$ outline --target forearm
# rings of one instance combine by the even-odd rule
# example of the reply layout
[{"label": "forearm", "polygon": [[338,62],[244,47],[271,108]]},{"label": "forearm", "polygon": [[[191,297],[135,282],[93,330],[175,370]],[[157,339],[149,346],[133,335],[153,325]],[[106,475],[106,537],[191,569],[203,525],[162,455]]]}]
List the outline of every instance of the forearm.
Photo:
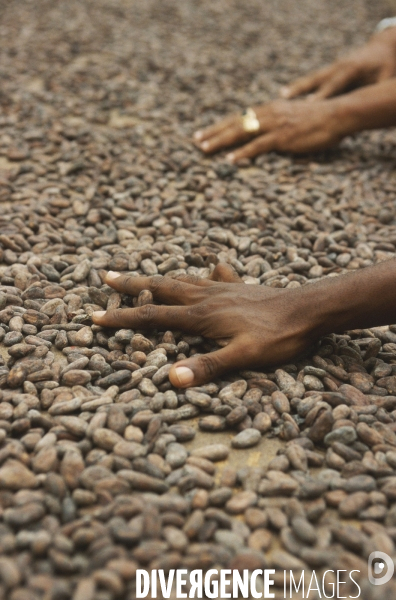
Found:
[{"label": "forearm", "polygon": [[396,77],[388,80],[361,88],[357,90],[336,98],[330,101],[337,103],[340,119],[341,126],[345,124],[346,134],[350,134],[360,131],[387,127],[396,125]]},{"label": "forearm", "polygon": [[391,48],[392,48],[396,54],[396,26],[392,26],[377,32],[372,35],[369,41],[370,44],[374,43],[378,43],[378,42],[387,44]]},{"label": "forearm", "polygon": [[320,336],[331,332],[340,333],[349,329],[366,328],[396,323],[396,259],[391,259],[374,266],[365,268],[345,275],[327,278],[316,284],[305,286],[301,289],[312,324],[312,331],[314,335]]}]

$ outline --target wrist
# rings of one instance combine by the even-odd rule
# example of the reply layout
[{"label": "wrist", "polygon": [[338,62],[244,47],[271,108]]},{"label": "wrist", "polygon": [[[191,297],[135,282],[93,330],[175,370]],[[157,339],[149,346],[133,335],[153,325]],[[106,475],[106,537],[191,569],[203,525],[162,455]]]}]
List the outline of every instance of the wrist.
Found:
[{"label": "wrist", "polygon": [[329,276],[317,283],[301,287],[302,301],[300,305],[305,320],[310,319],[311,337],[318,338],[330,332],[341,333],[346,330],[365,328],[384,325],[396,322],[396,311],[394,303],[394,299],[396,292],[396,259],[391,259],[370,267],[334,277]]},{"label": "wrist", "polygon": [[332,113],[333,129],[341,139],[346,136],[355,133],[364,129],[363,124],[364,120],[362,117],[360,104],[358,98],[350,97],[354,94],[346,94],[326,100],[332,104]]},{"label": "wrist", "polygon": [[365,300],[360,293],[356,293],[359,286],[358,272],[345,275],[327,277],[318,283],[304,286],[301,290],[304,299],[303,306],[307,316],[310,337],[316,339],[330,333],[341,333],[349,329],[354,329],[365,311]]},{"label": "wrist", "polygon": [[337,303],[333,302],[332,293],[337,282],[334,277],[329,277],[317,283],[305,285],[299,289],[287,290],[283,297],[277,299],[278,304],[284,302],[285,330],[294,334],[292,335],[311,342],[329,333],[337,331],[343,327],[342,308],[340,310]]},{"label": "wrist", "polygon": [[387,127],[396,125],[396,114],[394,108],[396,101],[396,90],[395,79],[391,79],[370,85],[369,85],[336,98],[335,113],[338,117],[338,126],[342,131],[344,135],[352,134],[360,131]]}]

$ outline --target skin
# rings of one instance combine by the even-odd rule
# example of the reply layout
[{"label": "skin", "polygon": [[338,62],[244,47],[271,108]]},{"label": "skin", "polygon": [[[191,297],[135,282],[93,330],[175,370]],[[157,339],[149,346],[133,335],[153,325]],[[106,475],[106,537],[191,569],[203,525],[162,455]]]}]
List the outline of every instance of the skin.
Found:
[{"label": "skin", "polygon": [[392,27],[372,36],[367,44],[350,52],[350,53],[326,67],[300,78],[293,82],[287,87],[282,88],[280,93],[282,97],[290,99],[305,94],[311,94],[307,99],[311,101],[328,98],[344,92],[352,86],[359,86],[378,83],[394,77],[396,73],[396,27]]},{"label": "skin", "polygon": [[119,292],[136,296],[144,289],[151,290],[154,300],[162,304],[93,313],[93,322],[104,327],[142,329],[179,330],[222,342],[226,338],[227,344],[213,352],[179,361],[172,366],[169,376],[172,385],[183,388],[202,385],[230,371],[249,368],[262,368],[287,362],[308,348],[322,336],[328,333],[383,325],[396,322],[396,306],[394,302],[396,291],[396,258],[346,275],[325,278],[319,282],[296,289],[282,289],[244,284],[227,264],[218,264],[209,280],[187,276],[175,279],[168,277],[133,277],[112,272],[107,273],[106,283]]},{"label": "skin", "polygon": [[[206,153],[213,153],[230,146],[245,144],[226,156],[232,162],[271,151],[302,153],[322,150],[338,144],[345,136],[364,130],[392,126],[396,124],[394,107],[396,102],[396,26],[375,35],[366,45],[328,67],[297,80],[280,92],[283,98],[266,104],[253,107],[260,124],[259,132],[245,133],[240,114],[231,116],[204,130],[195,132],[194,139],[199,148]],[[310,93],[305,99],[291,100],[300,95]],[[345,93],[349,88],[363,85],[360,89]]]},{"label": "skin", "polygon": [[[169,376],[172,385],[184,388],[201,385],[229,371],[245,368],[265,367],[288,361],[309,347],[324,334],[387,324],[396,321],[396,259],[360,271],[322,281],[296,289],[280,289],[244,284],[228,265],[219,264],[209,279],[156,277],[132,277],[112,272],[107,273],[106,282],[117,291],[137,296],[143,289],[149,289],[158,303],[137,308],[100,311],[93,314],[94,323],[106,327],[141,329],[180,330],[218,341],[222,348],[205,355],[196,355],[172,365]],[[338,143],[344,136],[358,131],[396,125],[396,27],[373,37],[367,45],[328,67],[298,80],[280,92],[284,99],[254,108],[261,128],[255,135],[244,132],[240,115],[232,116],[217,124],[195,134],[195,141],[204,152],[210,153],[232,145],[248,142],[241,148],[227,156],[232,162],[273,150],[299,153],[323,149]],[[352,86],[365,86],[360,89],[334,97]],[[289,100],[299,95],[309,93],[305,100]]]}]

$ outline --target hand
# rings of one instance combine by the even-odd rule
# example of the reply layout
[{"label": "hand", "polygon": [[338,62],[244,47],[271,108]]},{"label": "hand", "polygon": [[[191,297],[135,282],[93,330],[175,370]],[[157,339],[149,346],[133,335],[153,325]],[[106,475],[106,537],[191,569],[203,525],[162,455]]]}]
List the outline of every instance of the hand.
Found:
[{"label": "hand", "polygon": [[304,303],[304,296],[299,289],[278,289],[262,286],[244,284],[228,265],[218,264],[209,279],[201,279],[189,276],[176,279],[168,277],[132,277],[111,272],[107,274],[106,283],[118,291],[136,296],[146,288],[152,292],[154,299],[170,306],[154,305],[92,313],[94,323],[106,327],[141,329],[179,330],[217,340],[228,340],[227,345],[209,354],[196,356],[180,361],[172,366],[169,376],[171,383],[177,387],[198,386],[216,378],[227,371],[272,365],[287,361],[308,347],[312,342],[311,336],[312,316]]},{"label": "hand", "polygon": [[391,28],[374,35],[366,45],[353,51],[348,55],[329,66],[307,75],[296,80],[288,86],[281,89],[280,95],[284,98],[290,99],[305,94],[311,94],[306,99],[311,101],[328,98],[341,93],[351,87],[365,85],[380,82],[396,76],[396,28]]},{"label": "hand", "polygon": [[243,158],[249,158],[272,150],[297,153],[302,153],[321,150],[337,144],[350,131],[350,119],[344,116],[340,108],[338,99],[332,99],[308,103],[304,100],[291,101],[279,100],[253,108],[260,123],[260,134],[252,140],[252,134],[248,134],[243,130],[241,115],[236,115],[228,118],[202,131],[197,131],[194,137],[200,149],[207,153],[215,152],[225,147],[250,140],[247,144],[226,156],[230,161],[235,162]]},{"label": "hand", "polygon": [[231,370],[274,365],[288,361],[306,349],[316,340],[328,333],[395,323],[396,311],[394,299],[396,292],[396,258],[367,268],[334,278],[328,277],[318,282],[295,289],[281,289],[243,284],[230,267],[224,264],[218,264],[209,279],[201,279],[185,275],[177,279],[166,277],[132,277],[112,272],[107,273],[106,283],[118,291],[136,296],[144,289],[150,289],[155,300],[169,305],[145,305],[141,307],[94,312],[92,316],[94,323],[106,327],[142,329],[174,329],[204,336],[217,341],[228,339],[228,345],[206,355],[196,356],[174,363],[168,375],[173,386],[184,388],[201,385]]}]

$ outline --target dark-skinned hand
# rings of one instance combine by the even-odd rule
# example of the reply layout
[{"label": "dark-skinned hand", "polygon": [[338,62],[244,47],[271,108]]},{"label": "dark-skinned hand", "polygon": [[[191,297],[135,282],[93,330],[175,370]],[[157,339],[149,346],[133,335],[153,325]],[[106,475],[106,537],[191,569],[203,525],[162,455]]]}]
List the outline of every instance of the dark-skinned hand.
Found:
[{"label": "dark-skinned hand", "polygon": [[349,120],[343,120],[339,112],[337,100],[325,100],[308,103],[304,100],[289,101],[285,100],[276,100],[267,104],[253,107],[260,124],[260,131],[256,134],[247,133],[243,130],[241,115],[234,115],[206,129],[195,134],[195,140],[200,149],[206,153],[212,153],[229,146],[248,142],[240,148],[227,155],[228,160],[235,162],[243,158],[250,158],[266,152],[275,151],[299,153],[322,150],[337,144],[348,132]]},{"label": "dark-skinned hand", "polygon": [[164,304],[158,305],[150,304],[135,308],[129,308],[93,313],[93,323],[106,327],[141,329],[178,330],[220,341],[227,340],[228,344],[213,352],[180,361],[172,366],[169,376],[171,383],[177,387],[199,386],[229,371],[277,364],[288,360],[303,350],[312,343],[306,323],[307,317],[303,307],[297,302],[291,302],[292,298],[298,299],[298,290],[287,290],[243,283],[229,265],[219,264],[209,279],[201,279],[187,276],[175,279],[168,277],[133,277],[111,272],[107,274],[106,283],[119,292],[136,296],[144,289],[151,290],[154,300]]},{"label": "dark-skinned hand", "polygon": [[263,367],[284,363],[303,351],[322,335],[360,328],[367,328],[396,322],[396,258],[345,275],[324,278],[318,282],[295,289],[282,289],[242,283],[229,265],[218,264],[208,280],[187,276],[175,279],[168,277],[133,277],[112,272],[107,273],[106,283],[118,291],[136,296],[144,289],[150,289],[155,300],[164,304],[97,312],[93,313],[93,322],[104,327],[142,329],[179,330],[219,341],[228,340],[228,345],[208,354],[194,356],[173,364],[169,376],[171,383],[177,387],[199,386],[229,371],[246,368]]}]

